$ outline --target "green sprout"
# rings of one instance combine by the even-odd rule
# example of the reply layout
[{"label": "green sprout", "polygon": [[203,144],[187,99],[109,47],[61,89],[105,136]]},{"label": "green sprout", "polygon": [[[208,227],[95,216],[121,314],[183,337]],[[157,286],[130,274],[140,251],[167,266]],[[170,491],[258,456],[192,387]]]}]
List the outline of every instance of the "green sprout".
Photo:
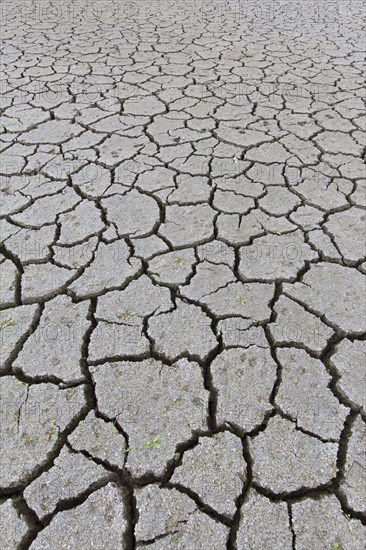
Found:
[{"label": "green sprout", "polygon": [[31,436],[31,435],[27,433],[23,433],[25,434],[22,434],[21,438],[24,442],[25,445],[29,446],[33,446],[33,445],[37,440],[38,442],[38,436],[36,435]]},{"label": "green sprout", "polygon": [[143,447],[146,449],[150,449],[153,447],[157,448],[155,449],[160,449],[161,447],[160,440],[160,434],[158,434],[154,436],[152,440],[145,443],[144,443]]},{"label": "green sprout", "polygon": [[49,422],[49,428],[46,433],[46,437],[47,441],[49,441],[53,438],[57,436],[56,435],[57,428],[55,420],[54,419]]},{"label": "green sprout", "polygon": [[119,433],[116,425],[113,421],[110,425],[110,426],[112,430],[113,431]]},{"label": "green sprout", "polygon": [[126,321],[130,319],[133,315],[133,313],[132,312],[128,310],[123,310],[125,311],[122,311],[116,316],[123,321]]},{"label": "green sprout", "polygon": [[175,263],[176,263],[181,266],[183,266],[185,264],[185,260],[184,259],[180,257],[177,257],[174,259]]},{"label": "green sprout", "polygon": [[4,319],[4,320],[0,322],[0,329],[4,329],[14,324],[14,322],[11,316],[9,316]]}]

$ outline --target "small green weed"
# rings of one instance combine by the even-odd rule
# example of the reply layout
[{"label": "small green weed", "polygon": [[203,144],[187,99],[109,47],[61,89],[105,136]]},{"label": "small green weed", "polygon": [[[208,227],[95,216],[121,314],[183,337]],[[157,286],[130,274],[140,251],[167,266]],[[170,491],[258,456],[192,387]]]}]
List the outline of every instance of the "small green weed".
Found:
[{"label": "small green weed", "polygon": [[154,447],[157,449],[160,449],[161,447],[160,438],[160,434],[158,434],[154,436],[152,440],[147,442],[143,445],[145,449],[150,449]]},{"label": "small green weed", "polygon": [[11,316],[9,316],[4,319],[4,320],[0,322],[0,329],[4,329],[8,327],[13,325],[14,323],[14,322]]}]

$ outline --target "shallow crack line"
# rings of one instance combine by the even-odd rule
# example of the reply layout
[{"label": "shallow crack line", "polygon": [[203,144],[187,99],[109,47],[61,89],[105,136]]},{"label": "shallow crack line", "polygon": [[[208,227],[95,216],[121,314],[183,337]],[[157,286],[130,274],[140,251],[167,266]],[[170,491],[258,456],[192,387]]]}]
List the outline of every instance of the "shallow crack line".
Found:
[{"label": "shallow crack line", "polygon": [[[140,547],[146,547],[155,543],[158,541],[173,535],[179,533],[179,529],[173,531],[169,531],[163,534],[157,536],[151,539],[145,540],[139,540],[137,545],[138,549]],[[189,521],[187,520],[181,520],[177,522],[177,525],[181,524],[185,524]]]},{"label": "shallow crack line", "polygon": [[202,501],[198,494],[193,491],[189,488],[177,483],[166,482],[162,484],[162,487],[170,489],[175,489],[181,493],[185,494],[191,498],[196,504],[199,510],[220,523],[229,527],[232,525],[232,519],[229,517],[216,511],[210,506]]},{"label": "shallow crack line", "polygon": [[40,521],[42,526],[42,530],[48,526],[56,515],[61,512],[71,510],[77,507],[82,504],[95,492],[99,490],[107,485],[112,482],[118,481],[118,477],[113,474],[107,474],[103,478],[93,482],[83,491],[76,496],[75,497],[67,498],[58,501],[55,509],[50,513],[44,516]]},{"label": "shallow crack line", "polygon": [[226,548],[229,550],[237,550],[237,546],[236,542],[237,538],[237,533],[240,525],[241,513],[241,508],[247,497],[247,495],[253,480],[253,459],[250,453],[247,436],[242,438],[241,437],[243,449],[243,457],[247,467],[246,479],[243,485],[242,492],[237,498],[235,503],[236,505],[236,510],[233,516],[232,520],[232,524],[230,530]]},{"label": "shallow crack line", "polygon": [[296,550],[296,533],[294,528],[293,519],[292,506],[288,501],[287,506],[289,521],[289,525],[292,535],[292,550]]},{"label": "shallow crack line", "polygon": [[[19,354],[22,350],[25,343],[28,339],[37,329],[40,323],[41,318],[44,310],[44,304],[40,303],[35,311],[29,327],[24,333],[18,340],[15,345],[8,357],[1,366],[0,373],[1,371],[1,375],[6,374],[12,374],[12,365],[17,358]],[[7,329],[2,327],[1,331],[5,331]],[[6,336],[3,332],[2,338]]]},{"label": "shallow crack line", "polygon": [[89,411],[89,406],[85,403],[80,408],[80,410],[73,416],[68,424],[63,431],[59,431],[56,442],[43,459],[43,461],[35,466],[30,473],[24,475],[22,479],[15,485],[10,488],[5,487],[0,489],[0,498],[13,495],[22,490],[36,479],[46,472],[51,469],[65,444],[68,436],[87,415]]},{"label": "shallow crack line", "polygon": [[321,355],[319,357],[331,378],[329,385],[329,388],[340,403],[354,412],[364,413],[362,405],[353,402],[339,386],[339,382],[343,379],[342,378],[337,369],[332,363],[332,356],[337,352],[337,347],[346,337],[343,335],[334,334],[329,340]]}]

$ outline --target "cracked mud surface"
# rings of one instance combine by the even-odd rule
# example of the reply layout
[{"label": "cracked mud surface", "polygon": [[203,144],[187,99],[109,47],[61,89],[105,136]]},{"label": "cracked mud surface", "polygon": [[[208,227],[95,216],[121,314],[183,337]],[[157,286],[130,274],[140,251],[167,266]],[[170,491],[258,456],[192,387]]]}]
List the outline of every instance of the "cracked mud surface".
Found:
[{"label": "cracked mud surface", "polygon": [[362,2],[251,2],[137,1],[125,5],[109,2],[48,3],[34,1],[5,3],[3,18],[1,125],[1,362],[0,547],[6,550],[129,550],[147,548],[154,550],[260,550],[363,550],[366,536],[366,376],[365,231],[366,209]]}]

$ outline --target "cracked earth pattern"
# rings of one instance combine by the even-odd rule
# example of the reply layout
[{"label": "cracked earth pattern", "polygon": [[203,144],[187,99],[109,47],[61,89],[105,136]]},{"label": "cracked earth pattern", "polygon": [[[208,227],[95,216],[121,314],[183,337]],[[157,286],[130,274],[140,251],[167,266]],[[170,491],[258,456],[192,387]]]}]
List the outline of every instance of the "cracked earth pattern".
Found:
[{"label": "cracked earth pattern", "polygon": [[365,330],[365,126],[363,65],[362,2],[290,2],[215,3],[165,0],[120,4],[111,2],[49,3],[32,1],[4,3],[1,145],[1,362],[0,547],[5,550],[130,550],[138,548],[192,550],[361,550],[365,548],[366,432]]}]

